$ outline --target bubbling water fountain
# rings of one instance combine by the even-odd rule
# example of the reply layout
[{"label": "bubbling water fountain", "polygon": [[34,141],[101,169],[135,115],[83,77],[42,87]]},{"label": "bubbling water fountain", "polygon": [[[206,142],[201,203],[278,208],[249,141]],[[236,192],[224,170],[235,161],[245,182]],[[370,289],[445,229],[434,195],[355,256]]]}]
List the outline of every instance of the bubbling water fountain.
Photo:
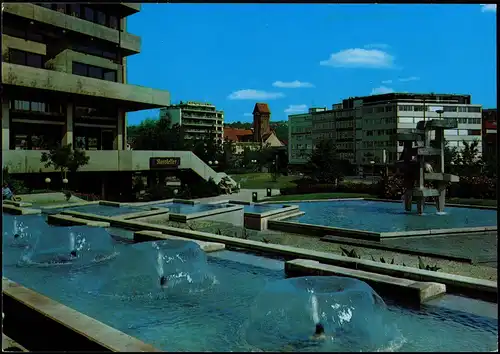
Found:
[{"label": "bubbling water fountain", "polygon": [[48,227],[42,236],[37,239],[36,243],[26,251],[21,258],[20,265],[49,266],[53,266],[70,265],[77,268],[88,266],[114,258],[117,255],[112,238],[105,229],[85,226],[78,226],[74,227]]},{"label": "bubbling water fountain", "polygon": [[377,295],[369,285],[356,279],[330,276],[314,276],[285,279],[268,284],[255,300],[246,329],[246,339],[249,344],[263,351],[364,351],[389,350],[402,339],[397,329],[388,318],[384,301]]},{"label": "bubbling water fountain", "polygon": [[185,293],[198,293],[211,289],[217,282],[215,277],[209,270],[205,253],[196,242],[180,240],[163,240],[165,241],[146,242],[135,244],[127,248],[127,253],[122,254],[110,267],[108,276],[102,284],[99,293],[103,295],[115,296],[127,299],[143,298],[160,299],[170,295]]},{"label": "bubbling water fountain", "polygon": [[35,242],[37,237],[41,234],[41,230],[37,227],[35,227],[34,219],[39,220],[40,216],[23,216],[22,221],[15,216],[9,215],[3,215],[3,245],[9,247],[25,248],[31,246]]}]

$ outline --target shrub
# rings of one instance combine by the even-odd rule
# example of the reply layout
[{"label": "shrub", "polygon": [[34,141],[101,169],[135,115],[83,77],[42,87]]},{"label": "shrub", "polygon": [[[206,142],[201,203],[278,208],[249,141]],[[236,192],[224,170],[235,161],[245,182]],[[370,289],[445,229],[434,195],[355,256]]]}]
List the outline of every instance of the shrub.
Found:
[{"label": "shrub", "polygon": [[396,200],[401,199],[402,194],[404,193],[404,189],[403,178],[397,175],[391,175],[385,177],[377,183],[376,189],[377,189],[379,197],[385,199],[391,199]]},{"label": "shrub", "polygon": [[451,184],[448,188],[449,197],[465,198],[488,199],[496,199],[496,194],[497,182],[496,178],[491,178],[484,176],[460,176],[460,182]]}]

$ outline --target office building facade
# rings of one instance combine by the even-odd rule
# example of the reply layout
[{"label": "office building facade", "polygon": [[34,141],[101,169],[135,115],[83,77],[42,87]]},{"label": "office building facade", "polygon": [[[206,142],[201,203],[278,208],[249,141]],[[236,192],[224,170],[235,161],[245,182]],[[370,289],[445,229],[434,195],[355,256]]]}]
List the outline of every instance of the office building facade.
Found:
[{"label": "office building facade", "polygon": [[184,137],[185,139],[192,140],[203,139],[211,136],[221,142],[223,141],[223,134],[224,112],[217,110],[215,106],[209,103],[193,102],[181,102],[180,104],[168,106],[160,109],[160,118],[169,119],[171,126],[178,124],[183,127]]},{"label": "office building facade", "polygon": [[[463,146],[463,141],[471,142],[479,139],[479,147],[481,152],[481,124],[482,110],[481,105],[471,104],[471,95],[435,94],[410,94],[392,93],[387,94],[349,98],[338,104],[334,104],[330,110],[311,111],[307,114],[289,116],[290,156],[294,154],[298,157],[298,139],[304,139],[298,131],[298,124],[304,124],[306,117],[312,122],[310,126],[313,142],[307,152],[312,152],[313,147],[319,139],[329,138],[335,140],[340,158],[360,166],[391,164],[398,160],[403,147],[400,143],[394,141],[393,137],[399,129],[415,129],[418,122],[425,119],[456,119],[459,128],[445,131],[449,147],[457,147],[459,151]],[[305,163],[307,159],[292,159],[296,164]]]}]

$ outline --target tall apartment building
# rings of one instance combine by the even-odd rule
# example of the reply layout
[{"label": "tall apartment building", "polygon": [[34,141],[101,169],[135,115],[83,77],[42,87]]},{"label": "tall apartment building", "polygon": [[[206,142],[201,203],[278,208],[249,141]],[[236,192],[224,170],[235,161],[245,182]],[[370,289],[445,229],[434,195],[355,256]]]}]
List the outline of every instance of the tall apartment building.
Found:
[{"label": "tall apartment building", "polygon": [[211,135],[222,142],[223,138],[224,111],[217,111],[215,106],[209,103],[191,102],[181,102],[177,105],[172,105],[160,109],[160,118],[164,118],[169,119],[171,126],[177,124],[178,124],[184,128],[184,138],[189,140],[206,138],[207,136]]},{"label": "tall apartment building", "polygon": [[388,94],[349,98],[338,104],[332,105],[332,110],[311,111],[307,114],[289,116],[289,132],[290,136],[289,155],[294,164],[306,163],[307,159],[294,159],[293,155],[298,156],[299,150],[304,154],[310,153],[313,148],[312,144],[308,151],[298,149],[298,139],[303,139],[297,131],[298,124],[303,124],[305,117],[309,117],[312,123],[310,127],[314,143],[323,138],[331,138],[335,140],[340,158],[347,160],[354,164],[361,165],[371,165],[372,161],[376,164],[391,163],[395,162],[402,151],[402,146],[391,139],[398,129],[415,128],[418,122],[425,119],[458,119],[458,129],[444,131],[450,147],[456,147],[460,150],[464,140],[469,142],[476,139],[481,140],[481,105],[471,104],[471,95],[435,94],[413,94],[393,93]]}]

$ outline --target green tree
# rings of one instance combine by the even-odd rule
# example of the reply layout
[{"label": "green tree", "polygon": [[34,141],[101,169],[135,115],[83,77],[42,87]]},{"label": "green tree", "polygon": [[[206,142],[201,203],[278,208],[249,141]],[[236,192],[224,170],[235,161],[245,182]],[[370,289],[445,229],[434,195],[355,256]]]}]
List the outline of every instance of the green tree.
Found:
[{"label": "green tree", "polygon": [[342,168],[342,163],[338,158],[335,143],[332,139],[323,139],[318,142],[312,153],[306,166],[309,176],[315,181],[319,183],[337,183],[341,181],[344,175]]},{"label": "green tree", "polygon": [[81,167],[88,164],[90,157],[86,156],[85,151],[77,149],[76,150],[72,148],[72,144],[68,144],[60,147],[55,148],[47,152],[42,153],[40,161],[45,164],[46,168],[53,166],[55,170],[61,171],[62,178],[66,178],[66,173],[69,172],[75,173]]},{"label": "green tree", "polygon": [[170,126],[170,121],[168,118],[156,119],[148,118],[143,121],[137,126],[128,127],[129,136],[134,140],[134,149],[139,150],[183,150],[186,148],[183,137],[183,129],[177,124],[171,127]]}]

